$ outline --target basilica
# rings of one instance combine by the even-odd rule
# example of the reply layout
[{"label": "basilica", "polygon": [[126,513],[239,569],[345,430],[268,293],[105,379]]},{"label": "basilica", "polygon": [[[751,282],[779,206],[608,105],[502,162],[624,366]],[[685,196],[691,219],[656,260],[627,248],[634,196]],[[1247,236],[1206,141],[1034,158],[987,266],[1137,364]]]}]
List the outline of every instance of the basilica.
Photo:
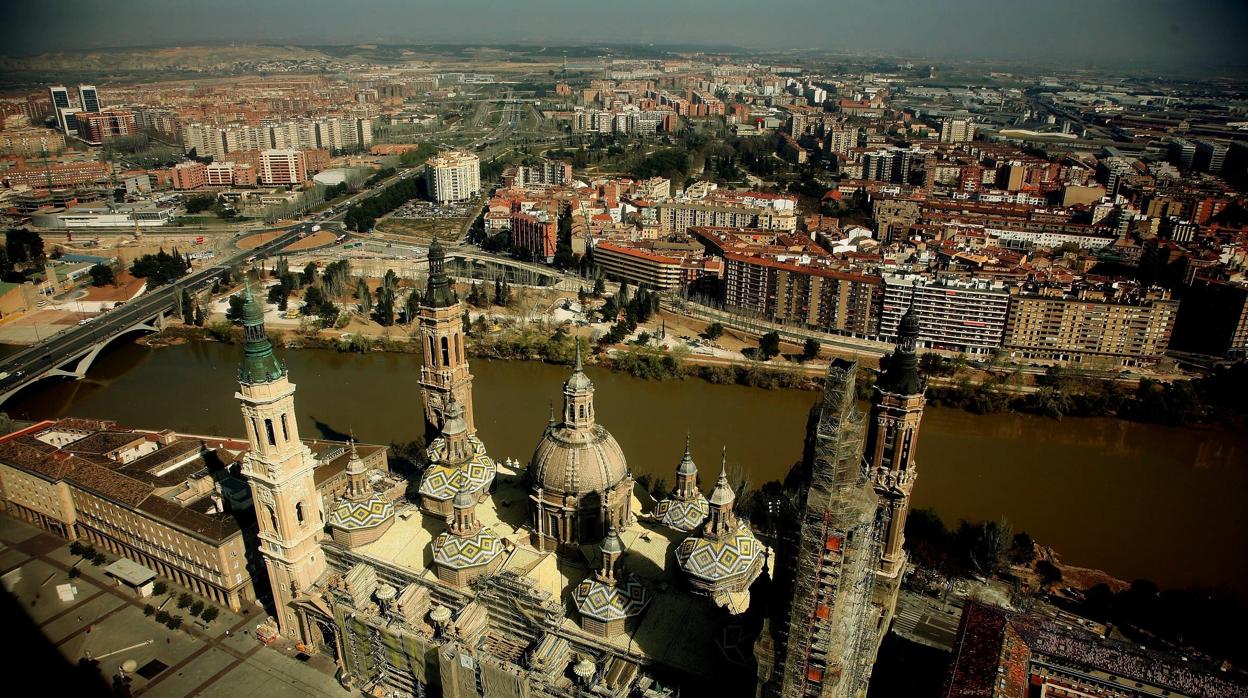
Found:
[{"label": "basilica", "polygon": [[[413,415],[413,430],[428,429],[427,466],[403,488],[381,459],[365,464],[351,442],[344,487],[323,488],[315,459],[297,433],[294,383],[267,339],[258,303],[248,298],[244,319],[246,343],[237,392],[250,445],[242,466],[255,502],[260,544],[272,591],[274,622],[280,634],[336,659],[343,685],[379,696],[665,696],[687,691],[749,696],[780,684],[759,669],[759,650],[780,651],[764,637],[778,608],[772,588],[778,551],[758,538],[737,510],[737,497],[727,477],[726,457],[703,479],[688,450],[673,454],[675,489],[659,502],[637,485],[625,453],[595,412],[595,385],[584,370],[579,343],[575,363],[562,386],[562,408],[552,412],[527,463],[492,457],[474,428],[472,378],[464,347],[463,308],[444,269],[444,251],[436,239],[429,249],[429,276],[419,315],[423,415]],[[887,560],[885,575],[902,565],[899,528],[886,517],[909,492],[906,476],[889,475],[887,463],[854,482],[872,509],[863,514],[875,539],[897,542],[867,553]],[[869,620],[873,643],[891,608],[887,592]],[[897,486],[879,490],[879,516],[874,482]],[[800,560],[784,568],[801,574]]]}]

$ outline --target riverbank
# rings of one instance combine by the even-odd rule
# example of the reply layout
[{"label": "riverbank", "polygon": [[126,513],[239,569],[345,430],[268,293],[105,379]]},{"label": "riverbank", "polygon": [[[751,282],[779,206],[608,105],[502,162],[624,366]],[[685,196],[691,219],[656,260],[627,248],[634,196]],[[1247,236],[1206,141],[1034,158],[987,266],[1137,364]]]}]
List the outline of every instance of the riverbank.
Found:
[{"label": "riverbank", "polygon": [[[1169,383],[1141,380],[1133,391],[1109,381],[1088,378],[1055,368],[1028,385],[1019,374],[972,376],[956,363],[928,353],[920,365],[928,384],[927,397],[929,404],[956,408],[980,415],[1014,412],[1058,419],[1065,417],[1108,417],[1140,422],[1190,426],[1217,425],[1240,429],[1247,420],[1242,395],[1248,392],[1248,364],[1241,363],[1201,379]],[[826,361],[764,361],[695,355],[683,346],[667,347],[635,343],[599,346],[585,356],[589,362],[645,380],[665,381],[695,378],[714,384],[734,384],[752,388],[820,390]],[[467,352],[471,358],[535,361],[559,365],[572,365],[577,337],[588,343],[593,339],[591,331],[568,332],[564,326],[538,322],[491,325],[480,315],[469,326]],[[288,349],[323,349],[355,353],[377,352],[421,353],[420,343],[411,340],[407,326],[393,326],[376,333],[270,328],[271,341]],[[173,323],[149,342],[167,341],[171,337],[242,344],[242,328],[222,321],[202,328]],[[875,372],[864,366],[864,375],[857,386],[859,399],[870,399]]]}]

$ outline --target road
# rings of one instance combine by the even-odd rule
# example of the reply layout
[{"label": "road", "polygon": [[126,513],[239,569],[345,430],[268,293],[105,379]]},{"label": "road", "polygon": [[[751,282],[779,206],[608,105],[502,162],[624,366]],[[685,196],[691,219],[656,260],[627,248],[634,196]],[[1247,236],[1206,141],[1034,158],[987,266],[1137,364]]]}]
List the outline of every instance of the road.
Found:
[{"label": "road", "polygon": [[284,234],[254,249],[243,251],[214,265],[191,273],[179,279],[177,283],[159,287],[122,306],[86,323],[68,328],[38,344],[4,358],[0,366],[0,373],[7,373],[0,381],[0,393],[6,392],[84,352],[98,342],[110,338],[151,317],[163,309],[173,307],[175,293],[185,289],[193,291],[218,277],[232,266],[253,257],[278,250],[298,239],[300,233],[309,233],[314,222],[307,222],[295,226]]}]

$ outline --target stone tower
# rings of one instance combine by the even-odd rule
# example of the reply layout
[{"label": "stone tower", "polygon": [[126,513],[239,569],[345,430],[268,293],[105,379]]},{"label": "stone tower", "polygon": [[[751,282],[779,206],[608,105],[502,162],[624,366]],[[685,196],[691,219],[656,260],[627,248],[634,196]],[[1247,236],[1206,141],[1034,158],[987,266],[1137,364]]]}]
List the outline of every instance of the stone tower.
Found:
[{"label": "stone tower", "polygon": [[905,569],[904,530],[916,475],[915,452],[925,400],[924,383],[919,374],[916,348],[920,328],[913,302],[900,321],[897,347],[875,386],[869,424],[869,431],[864,455],[878,500],[876,519],[881,532],[880,556],[876,563],[875,603],[882,617],[877,643],[881,643],[894,614],[902,575]]},{"label": "stone tower", "polygon": [[465,352],[463,318],[463,308],[444,269],[445,257],[443,247],[435,236],[429,248],[429,275],[427,287],[419,309],[419,321],[423,358],[420,380],[424,403],[426,424],[438,432],[442,429],[446,407],[452,394],[462,407],[469,434],[475,434],[471,385],[472,381]]},{"label": "stone tower", "polygon": [[259,528],[260,548],[266,564],[280,632],[288,638],[310,643],[312,638],[301,625],[292,603],[321,577],[326,565],[318,541],[324,526],[321,498],[316,491],[313,474],[316,461],[309,448],[300,441],[294,405],[295,386],[289,382],[286,368],[277,359],[265,332],[262,310],[247,288],[244,315],[245,355],[239,370],[239,391],[235,397],[239,401],[250,446],[243,463],[243,472],[251,487]]}]

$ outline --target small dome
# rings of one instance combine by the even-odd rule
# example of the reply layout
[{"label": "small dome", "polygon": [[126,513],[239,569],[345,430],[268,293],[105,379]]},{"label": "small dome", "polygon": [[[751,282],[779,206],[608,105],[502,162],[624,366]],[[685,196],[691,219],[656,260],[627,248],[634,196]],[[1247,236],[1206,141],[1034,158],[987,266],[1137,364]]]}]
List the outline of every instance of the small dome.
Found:
[{"label": "small dome", "polygon": [[581,353],[581,346],[579,337],[576,342],[576,355],[574,367],[572,375],[568,378],[564,385],[565,392],[582,392],[592,390],[593,386],[592,382],[584,372]]},{"label": "small dome", "polygon": [[444,422],[441,431],[443,435],[453,435],[463,433],[467,431],[467,426],[464,416],[464,409],[452,395],[447,404],[444,414]]},{"label": "small dome", "polygon": [[603,553],[618,554],[622,554],[624,549],[615,524],[612,524],[609,529],[607,535],[604,539],[601,548]]},{"label": "small dome", "polygon": [[604,492],[612,488],[629,476],[629,469],[622,449],[606,429],[599,425],[579,430],[560,425],[547,429],[535,450],[531,463],[532,485],[552,494],[581,496],[594,492]]},{"label": "small dome", "polygon": [[394,508],[392,503],[375,493],[364,499],[359,501],[344,498],[339,500],[330,513],[328,522],[330,527],[346,530],[357,530],[377,527],[394,517]]},{"label": "small dome", "polygon": [[691,457],[689,439],[687,435],[685,450],[682,458],[678,466],[677,471],[677,475],[696,476],[698,472],[696,465]]},{"label": "small dome", "polygon": [[467,479],[464,479],[463,484],[453,498],[453,506],[458,509],[464,509],[473,507],[476,503],[476,498],[473,490]]}]

